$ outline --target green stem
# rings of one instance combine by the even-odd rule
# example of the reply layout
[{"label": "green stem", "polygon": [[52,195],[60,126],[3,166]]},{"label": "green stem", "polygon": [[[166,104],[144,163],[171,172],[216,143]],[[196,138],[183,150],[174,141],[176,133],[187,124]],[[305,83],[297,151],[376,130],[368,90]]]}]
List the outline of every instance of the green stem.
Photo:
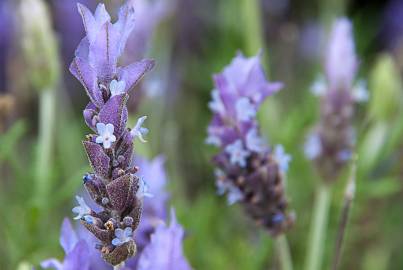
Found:
[{"label": "green stem", "polygon": [[330,207],[331,193],[330,187],[326,183],[322,183],[319,187],[317,193],[314,209],[309,237],[307,256],[306,257],[305,270],[318,270],[322,269],[322,261],[324,252],[324,247],[328,217],[329,207]]},{"label": "green stem", "polygon": [[52,160],[53,142],[53,135],[55,124],[56,92],[52,89],[45,89],[40,92],[39,109],[39,131],[36,174],[36,184],[35,201],[40,206],[45,205],[49,194],[50,186],[50,173]]},{"label": "green stem", "polygon": [[262,33],[263,33],[261,22],[261,16],[260,0],[242,0],[242,4],[241,7],[243,12],[244,22],[244,33],[246,45],[246,53],[249,55],[253,55],[257,53],[259,49],[263,49],[264,45],[263,37]]},{"label": "green stem", "polygon": [[292,257],[291,259],[290,251],[289,247],[288,242],[285,235],[281,235],[276,238],[276,244],[278,251],[276,252],[278,252],[281,268],[283,270],[293,270]]},{"label": "green stem", "polygon": [[332,266],[332,270],[337,270],[341,261],[342,249],[343,242],[345,235],[349,217],[350,211],[355,194],[356,176],[356,161],[354,161],[350,178],[347,184],[344,198],[342,211],[340,217],[340,221],[336,241]]}]

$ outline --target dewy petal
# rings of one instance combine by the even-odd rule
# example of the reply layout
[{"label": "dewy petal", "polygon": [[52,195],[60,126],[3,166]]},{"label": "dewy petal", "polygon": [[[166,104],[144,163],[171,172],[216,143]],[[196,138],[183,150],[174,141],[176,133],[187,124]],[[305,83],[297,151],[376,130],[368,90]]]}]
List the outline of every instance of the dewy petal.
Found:
[{"label": "dewy petal", "polygon": [[128,92],[132,89],[145,74],[145,73],[149,71],[154,67],[156,61],[148,59],[145,59],[138,62],[136,62],[125,67],[119,69],[118,74],[119,80],[122,80],[126,82],[126,87],[125,91]]}]

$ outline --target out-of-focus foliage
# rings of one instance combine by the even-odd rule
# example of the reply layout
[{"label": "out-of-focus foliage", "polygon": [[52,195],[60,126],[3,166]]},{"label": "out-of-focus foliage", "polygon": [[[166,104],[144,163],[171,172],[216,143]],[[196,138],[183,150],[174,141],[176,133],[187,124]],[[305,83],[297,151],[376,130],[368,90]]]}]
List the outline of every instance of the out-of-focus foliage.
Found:
[{"label": "out-of-focus foliage", "polygon": [[[249,56],[256,53],[261,48],[268,78],[285,83],[285,88],[265,103],[258,114],[263,134],[271,144],[281,143],[293,157],[287,179],[287,193],[297,218],[294,228],[287,234],[295,269],[301,269],[305,259],[315,188],[320,180],[303,153],[303,145],[307,134],[318,118],[318,99],[308,91],[322,67],[323,44],[332,20],[341,15],[349,17],[353,22],[358,54],[361,60],[359,78],[367,79],[370,96],[369,102],[358,107],[356,113],[358,167],[357,180],[357,192],[344,244],[341,269],[386,270],[403,268],[402,248],[403,207],[402,162],[403,157],[402,48],[402,30],[388,25],[403,26],[403,15],[396,15],[403,5],[394,0],[385,1],[253,0],[177,0],[170,2],[172,11],[157,24],[147,48],[147,55],[156,59],[156,69],[137,90],[138,100],[132,107],[129,121],[134,122],[138,115],[149,115],[147,126],[150,130],[146,145],[136,144],[136,152],[149,158],[164,153],[169,176],[173,204],[177,210],[178,220],[186,230],[185,253],[194,269],[277,269],[278,261],[274,241],[247,218],[238,206],[227,206],[225,198],[218,197],[215,193],[213,169],[210,160],[216,149],[205,145],[206,128],[211,116],[207,106],[213,85],[211,75],[220,71],[241,50]],[[7,119],[4,132],[0,134],[0,269],[24,269],[49,257],[61,257],[63,253],[58,244],[59,228],[64,216],[72,217],[73,197],[80,189],[82,175],[88,170],[81,141],[87,132],[81,114],[86,98],[83,89],[71,82],[72,78],[67,74],[56,86],[57,111],[49,171],[49,193],[44,199],[45,205],[35,204],[35,184],[39,127],[37,94],[27,81],[28,74],[21,58],[23,32],[17,30],[11,39],[13,46],[7,58],[7,69],[0,67],[7,80],[7,89],[0,89],[0,99],[6,94],[16,98],[16,103]],[[324,265],[328,266],[331,261],[347,175],[345,173],[333,188],[328,231],[324,254]],[[56,10],[62,0],[50,0],[46,2],[53,17],[53,27],[60,41],[69,39],[66,33],[82,32],[81,25],[68,29],[70,21],[61,19]],[[59,45],[58,54],[73,58],[71,49]],[[21,29],[21,21],[14,15],[13,28]],[[10,10],[15,10],[19,1],[8,1]],[[123,1],[106,1],[112,8]],[[58,63],[66,75],[67,65]]]}]

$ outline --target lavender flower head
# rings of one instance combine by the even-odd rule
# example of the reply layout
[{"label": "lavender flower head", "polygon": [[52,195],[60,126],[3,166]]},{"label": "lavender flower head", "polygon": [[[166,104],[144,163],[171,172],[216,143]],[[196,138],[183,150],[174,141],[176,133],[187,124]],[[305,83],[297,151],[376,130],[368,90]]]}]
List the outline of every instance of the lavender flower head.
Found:
[{"label": "lavender flower head", "polygon": [[260,135],[259,128],[256,118],[257,112],[262,102],[269,96],[281,89],[282,83],[270,83],[266,79],[258,56],[247,58],[240,54],[234,58],[230,65],[225,68],[223,72],[214,76],[215,88],[212,93],[213,100],[208,104],[214,115],[208,129],[207,143],[215,145],[221,149],[220,153],[214,157],[214,163],[219,167],[216,171],[218,194],[227,193],[227,197],[230,204],[240,201],[249,215],[259,224],[265,227],[273,235],[277,235],[288,229],[293,224],[293,216],[287,213],[287,203],[284,192],[284,179],[290,157],[284,153],[282,146],[277,146],[274,150],[269,147]]},{"label": "lavender flower head", "polygon": [[315,82],[312,88],[312,92],[321,97],[321,109],[320,120],[309,137],[305,145],[305,153],[308,158],[314,161],[318,172],[322,178],[329,182],[334,181],[351,158],[355,139],[352,123],[354,110],[354,103],[368,100],[368,95],[364,81],[358,81],[354,86],[354,82],[358,67],[358,60],[356,55],[351,23],[345,18],[341,18],[336,21],[333,26],[328,45],[325,61],[325,76]]},{"label": "lavender flower head", "polygon": [[133,148],[133,140],[137,138],[144,141],[143,136],[149,131],[141,126],[146,118],[140,118],[137,125],[132,129],[126,127],[128,115],[126,104],[129,92],[147,71],[151,70],[154,64],[153,60],[143,60],[124,67],[118,66],[118,60],[123,52],[128,37],[134,26],[134,10],[125,4],[120,10],[117,21],[113,23],[103,4],[99,4],[94,15],[84,6],[78,3],[78,8],[83,20],[86,35],[82,40],[76,51],[76,55],[70,67],[71,73],[81,82],[89,97],[90,101],[83,113],[86,124],[96,133],[88,135],[83,144],[93,171],[83,177],[84,184],[91,198],[101,207],[102,211],[97,212],[88,207],[82,198],[77,197],[79,204],[73,211],[81,222],[100,242],[97,246],[101,253],[104,261],[116,266],[135,254],[136,248],[132,235],[138,226],[142,210],[142,201],[144,196],[141,181],[136,175],[138,168],[132,164]]}]

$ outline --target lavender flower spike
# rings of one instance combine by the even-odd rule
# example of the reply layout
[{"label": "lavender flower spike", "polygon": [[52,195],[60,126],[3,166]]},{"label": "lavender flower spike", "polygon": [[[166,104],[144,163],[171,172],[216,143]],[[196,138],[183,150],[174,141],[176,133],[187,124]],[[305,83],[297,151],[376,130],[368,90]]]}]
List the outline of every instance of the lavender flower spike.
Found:
[{"label": "lavender flower spike", "polygon": [[347,165],[352,155],[355,138],[354,137],[354,131],[352,122],[354,110],[354,103],[368,100],[368,95],[365,87],[365,83],[358,81],[354,86],[354,82],[358,67],[358,59],[356,55],[351,23],[345,18],[341,18],[336,21],[333,26],[328,45],[325,61],[325,76],[326,80],[321,83],[321,90],[316,92],[321,98],[321,106],[320,121],[309,136],[305,145],[305,153],[308,158],[314,161],[315,166],[320,176],[328,182],[332,182],[336,180],[344,167]]},{"label": "lavender flower spike", "polygon": [[126,41],[134,25],[134,10],[128,5],[124,5],[120,10],[117,21],[113,23],[103,4],[99,4],[94,15],[84,6],[78,3],[78,8],[83,20],[86,36],[82,40],[76,51],[76,55],[70,67],[71,73],[81,82],[91,101],[85,109],[83,114],[86,123],[96,134],[88,135],[83,144],[93,171],[85,175],[83,179],[86,188],[91,198],[103,209],[99,212],[90,209],[81,198],[78,198],[80,206],[73,209],[87,230],[93,234],[101,243],[97,246],[101,253],[104,260],[113,265],[117,265],[125,261],[136,253],[136,246],[132,235],[138,226],[142,210],[143,195],[141,191],[142,184],[136,174],[138,167],[132,164],[133,148],[133,141],[136,136],[144,141],[142,137],[146,132],[140,125],[134,133],[126,127],[128,116],[126,104],[129,97],[129,90],[134,87],[144,74],[153,68],[154,62],[150,60],[143,60],[124,67],[118,66],[118,60],[125,47]]},{"label": "lavender flower spike", "polygon": [[247,212],[256,222],[264,227],[273,235],[281,234],[293,225],[294,217],[287,212],[287,202],[284,192],[284,179],[291,157],[286,154],[281,146],[277,146],[273,152],[260,135],[259,126],[256,120],[256,115],[261,103],[270,95],[282,88],[282,83],[270,83],[266,79],[258,56],[247,58],[239,54],[222,73],[214,76],[215,88],[212,93],[213,100],[208,104],[214,115],[208,129],[208,137],[206,142],[220,147],[220,153],[214,157],[214,163],[219,167],[216,171],[218,194],[227,193],[228,204],[240,201]]}]

